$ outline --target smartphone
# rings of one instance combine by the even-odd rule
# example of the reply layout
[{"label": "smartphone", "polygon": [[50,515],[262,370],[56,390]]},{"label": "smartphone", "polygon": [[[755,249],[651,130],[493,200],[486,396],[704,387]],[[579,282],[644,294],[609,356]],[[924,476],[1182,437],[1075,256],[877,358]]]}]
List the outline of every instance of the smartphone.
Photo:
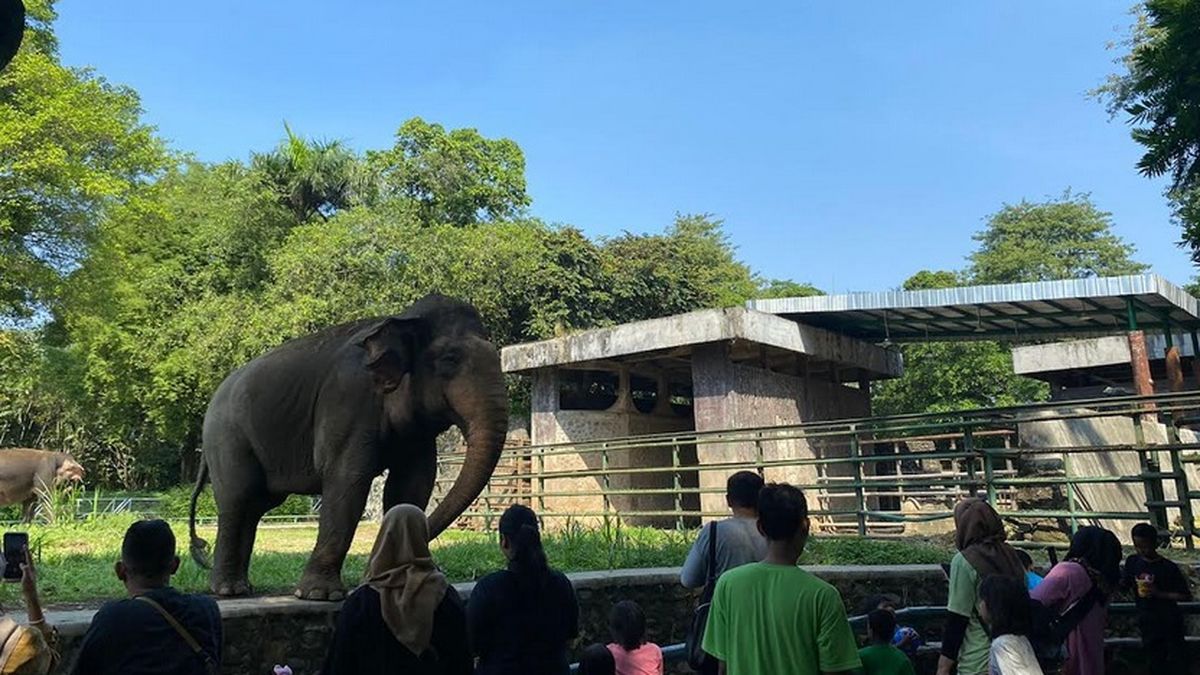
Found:
[{"label": "smartphone", "polygon": [[29,544],[28,534],[23,532],[6,532],[3,536],[3,551],[4,561],[3,580],[8,582],[19,581],[22,576],[21,566],[26,560],[26,554]]}]

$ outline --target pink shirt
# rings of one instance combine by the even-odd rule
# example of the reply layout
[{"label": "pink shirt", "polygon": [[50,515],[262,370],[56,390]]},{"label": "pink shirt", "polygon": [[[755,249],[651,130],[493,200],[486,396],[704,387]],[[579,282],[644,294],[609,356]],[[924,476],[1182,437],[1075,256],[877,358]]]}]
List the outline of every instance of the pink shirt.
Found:
[{"label": "pink shirt", "polygon": [[[1107,619],[1107,606],[1097,603],[1068,636],[1067,645],[1069,656],[1063,666],[1062,675],[1104,675],[1104,636]],[[1054,566],[1041,584],[1030,592],[1031,597],[1061,614],[1066,611],[1092,589],[1092,582],[1085,569],[1079,564],[1072,562],[1063,562]]]},{"label": "pink shirt", "polygon": [[616,643],[611,643],[606,646],[612,654],[616,665],[615,671],[617,675],[663,675],[664,671],[663,657],[660,647],[656,644],[647,642],[634,650],[628,651]]}]

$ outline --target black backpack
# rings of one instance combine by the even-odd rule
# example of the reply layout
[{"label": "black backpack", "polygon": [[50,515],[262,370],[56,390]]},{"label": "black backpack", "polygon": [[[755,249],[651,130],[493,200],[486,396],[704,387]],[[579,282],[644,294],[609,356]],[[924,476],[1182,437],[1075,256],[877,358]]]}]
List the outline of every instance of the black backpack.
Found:
[{"label": "black backpack", "polygon": [[717,522],[712,522],[709,527],[709,536],[707,556],[707,578],[687,632],[685,649],[688,665],[697,672],[715,672],[716,661],[712,656],[702,650],[702,643],[717,579],[716,550]]},{"label": "black backpack", "polygon": [[1068,655],[1066,640],[1069,635],[1097,603],[1103,602],[1103,594],[1093,582],[1091,589],[1077,602],[1061,614],[1037,600],[1030,599],[1032,623],[1029,639],[1044,673],[1058,672]]}]

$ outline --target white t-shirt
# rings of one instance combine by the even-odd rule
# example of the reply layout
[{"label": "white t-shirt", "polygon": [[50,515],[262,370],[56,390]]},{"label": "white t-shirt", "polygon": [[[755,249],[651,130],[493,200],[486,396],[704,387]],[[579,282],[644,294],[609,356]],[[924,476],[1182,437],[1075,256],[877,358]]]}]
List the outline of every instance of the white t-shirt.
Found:
[{"label": "white t-shirt", "polygon": [[990,675],[1044,675],[1028,637],[1021,635],[1006,634],[996,638],[991,642],[989,664]]}]

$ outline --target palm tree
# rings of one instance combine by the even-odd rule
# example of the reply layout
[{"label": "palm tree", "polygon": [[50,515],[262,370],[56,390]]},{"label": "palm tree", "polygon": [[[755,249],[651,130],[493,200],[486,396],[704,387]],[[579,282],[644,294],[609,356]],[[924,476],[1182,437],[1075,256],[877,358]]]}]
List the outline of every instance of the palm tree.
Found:
[{"label": "palm tree", "polygon": [[359,158],[340,141],[307,140],[295,134],[285,122],[286,139],[272,152],[253,155],[251,165],[279,195],[281,203],[291,211],[299,221],[305,222],[315,215],[325,220],[339,210],[350,207],[361,181]]}]

